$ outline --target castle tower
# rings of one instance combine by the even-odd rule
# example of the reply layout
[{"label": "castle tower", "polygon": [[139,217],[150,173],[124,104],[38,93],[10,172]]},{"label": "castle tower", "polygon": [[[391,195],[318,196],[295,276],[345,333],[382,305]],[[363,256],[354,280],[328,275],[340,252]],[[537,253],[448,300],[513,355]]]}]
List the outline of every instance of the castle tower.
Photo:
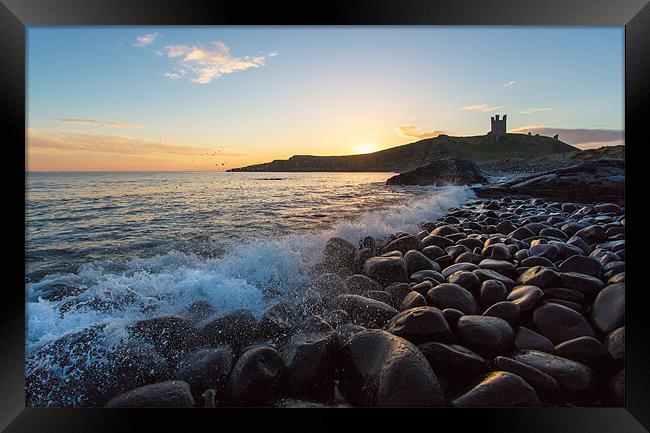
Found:
[{"label": "castle tower", "polygon": [[499,114],[491,117],[491,134],[495,139],[498,143],[499,137],[506,136],[506,121],[507,115],[503,115],[501,120]]}]

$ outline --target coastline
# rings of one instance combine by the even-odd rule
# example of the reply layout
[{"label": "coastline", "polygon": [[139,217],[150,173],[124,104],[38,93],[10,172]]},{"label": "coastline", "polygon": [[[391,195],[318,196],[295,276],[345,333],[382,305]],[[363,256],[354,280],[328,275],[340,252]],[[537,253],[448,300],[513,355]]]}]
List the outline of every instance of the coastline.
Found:
[{"label": "coastline", "polygon": [[[624,208],[614,204],[580,205],[536,198],[516,199],[504,197],[497,200],[477,199],[422,225],[419,232],[393,234],[393,241],[381,246],[374,238],[363,238],[360,248],[339,238],[329,239],[313,280],[294,296],[273,306],[258,318],[249,311],[237,310],[214,317],[204,303],[194,303],[183,314],[142,320],[128,329],[130,339],[137,344],[108,357],[105,372],[94,371],[73,379],[75,389],[87,389],[85,405],[134,406],[343,406],[587,406],[622,405],[624,278]],[[28,377],[28,406],[72,405],[55,390],[44,397],[42,386],[54,380],[36,369]],[[61,347],[83,348],[83,342],[93,344],[97,329],[70,335],[41,349],[54,362],[71,362]]]}]

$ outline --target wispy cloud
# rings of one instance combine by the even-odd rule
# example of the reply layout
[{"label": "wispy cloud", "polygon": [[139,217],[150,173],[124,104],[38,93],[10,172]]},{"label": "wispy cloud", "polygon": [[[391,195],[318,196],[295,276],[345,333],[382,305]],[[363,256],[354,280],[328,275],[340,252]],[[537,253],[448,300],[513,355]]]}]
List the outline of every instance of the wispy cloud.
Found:
[{"label": "wispy cloud", "polygon": [[521,111],[518,111],[518,114],[531,114],[539,112],[552,111],[556,110],[555,109],[550,107],[535,107],[533,108],[528,108]]},{"label": "wispy cloud", "polygon": [[516,81],[512,80],[505,82],[503,86],[506,87],[510,87],[516,84]]},{"label": "wispy cloud", "polygon": [[68,124],[85,125],[98,126],[107,128],[118,129],[137,129],[144,128],[144,126],[137,124],[131,123],[100,120],[84,118],[59,118],[55,120]]},{"label": "wispy cloud", "polygon": [[435,130],[419,132],[417,131],[417,127],[414,125],[408,125],[406,126],[400,126],[396,127],[398,133],[405,137],[423,139],[436,137],[441,134],[445,134],[445,131]]},{"label": "wispy cloud", "polygon": [[487,104],[471,104],[473,105],[468,105],[464,106],[459,109],[461,111],[475,111],[488,112],[497,110],[503,108],[503,106],[491,106]]},{"label": "wispy cloud", "polygon": [[158,38],[163,36],[162,34],[156,33],[152,33],[148,34],[145,34],[141,36],[136,37],[136,42],[132,44],[133,46],[140,47],[145,47],[151,45]]},{"label": "wispy cloud", "polygon": [[565,142],[581,148],[587,148],[598,147],[608,145],[617,145],[624,144],[624,130],[602,129],[574,128],[556,128],[540,125],[532,125],[513,129],[508,131],[514,133],[528,133],[552,136],[559,134],[559,139]]},{"label": "wispy cloud", "polygon": [[28,165],[30,170],[72,169],[90,170],[121,169],[142,169],[146,170],[157,169],[191,169],[212,170],[226,168],[223,164],[225,158],[240,156],[245,154],[215,148],[211,148],[132,137],[127,135],[105,134],[97,134],[77,131],[57,130],[43,130],[27,128],[27,143]]},{"label": "wispy cloud", "polygon": [[255,56],[236,57],[232,55],[228,46],[224,42],[213,41],[209,47],[198,45],[191,46],[185,45],[169,45],[158,51],[158,54],[176,60],[179,66],[172,71],[164,74],[171,79],[178,79],[185,76],[193,83],[206,84],[223,75],[245,70],[264,66],[268,58],[278,56],[277,52]]}]

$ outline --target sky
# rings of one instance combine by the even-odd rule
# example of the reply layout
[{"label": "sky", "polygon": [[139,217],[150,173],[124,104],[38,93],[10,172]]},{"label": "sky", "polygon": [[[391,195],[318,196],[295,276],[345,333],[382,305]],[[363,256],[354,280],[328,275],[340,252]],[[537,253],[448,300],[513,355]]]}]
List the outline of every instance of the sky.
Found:
[{"label": "sky", "polygon": [[29,27],[27,41],[27,171],[171,170],[221,170],[298,155],[343,155],[371,152],[442,134],[459,136],[482,135],[490,129],[490,115],[508,114],[508,132],[559,134],[560,139],[583,149],[624,143],[624,27],[392,27],[134,27],[116,26],[112,27]]}]

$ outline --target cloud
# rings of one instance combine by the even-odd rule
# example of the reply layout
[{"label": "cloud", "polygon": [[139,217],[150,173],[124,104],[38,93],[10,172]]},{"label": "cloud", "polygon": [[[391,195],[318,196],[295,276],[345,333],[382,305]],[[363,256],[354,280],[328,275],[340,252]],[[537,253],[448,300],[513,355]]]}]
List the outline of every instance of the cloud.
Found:
[{"label": "cloud", "polygon": [[150,169],[208,169],[212,170],[222,168],[220,158],[238,156],[243,154],[211,148],[137,138],[125,135],[99,134],[78,131],[44,130],[27,128],[27,143],[28,165],[30,170],[74,169],[79,170]]},{"label": "cloud", "polygon": [[555,109],[554,108],[546,107],[537,107],[535,108],[528,108],[518,112],[518,114],[531,114],[539,112],[550,111],[554,111]]},{"label": "cloud", "polygon": [[468,105],[464,106],[459,109],[461,111],[477,111],[486,112],[495,111],[499,109],[503,108],[503,106],[490,106],[487,104],[471,104],[473,105]]},{"label": "cloud", "polygon": [[537,125],[533,125],[509,130],[509,132],[516,133],[528,133],[552,136],[559,134],[559,139],[580,148],[588,148],[612,145],[619,145],[624,144],[624,130],[604,129],[570,128],[554,128],[546,126]]},{"label": "cloud", "polygon": [[505,82],[503,86],[506,87],[510,87],[516,84],[516,81],[512,80]]},{"label": "cloud", "polygon": [[164,75],[171,79],[178,79],[187,75],[190,82],[206,84],[224,75],[253,68],[263,67],[268,58],[277,56],[278,52],[273,52],[266,55],[235,57],[230,53],[230,48],[223,42],[213,41],[208,48],[200,45],[193,46],[183,45],[169,45],[158,51],[158,54],[175,60],[180,66],[173,71]]},{"label": "cloud", "polygon": [[405,137],[416,138],[421,139],[437,137],[441,134],[445,134],[445,131],[434,130],[421,132],[417,132],[417,127],[414,125],[409,125],[405,126],[400,126],[396,127],[399,134]]},{"label": "cloud", "polygon": [[133,46],[140,47],[145,47],[151,45],[158,38],[163,36],[162,34],[156,33],[153,33],[149,34],[145,34],[141,36],[136,37],[136,42],[132,44]]},{"label": "cloud", "polygon": [[137,129],[144,128],[144,126],[137,124],[131,123],[110,121],[90,119],[84,118],[59,118],[55,120],[68,124],[102,126],[101,127],[116,129]]}]

